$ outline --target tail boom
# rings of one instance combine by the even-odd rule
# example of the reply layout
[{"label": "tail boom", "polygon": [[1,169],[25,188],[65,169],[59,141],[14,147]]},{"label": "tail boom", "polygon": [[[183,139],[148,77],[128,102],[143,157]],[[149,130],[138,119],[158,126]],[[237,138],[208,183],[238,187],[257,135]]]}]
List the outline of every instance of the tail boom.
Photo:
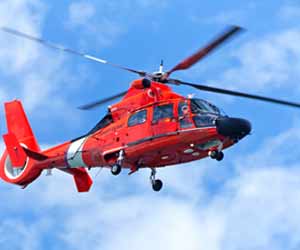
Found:
[{"label": "tail boom", "polygon": [[25,113],[22,105],[20,101],[16,100],[11,102],[5,103],[5,113],[8,133],[3,136],[4,141],[6,148],[0,160],[0,178],[7,182],[25,187],[39,177],[42,171],[45,169],[57,168],[73,176],[78,192],[88,192],[93,182],[90,176],[84,167],[87,167],[82,158],[82,147],[85,141],[68,142],[49,149],[45,151],[41,152],[40,148],[33,133]]}]

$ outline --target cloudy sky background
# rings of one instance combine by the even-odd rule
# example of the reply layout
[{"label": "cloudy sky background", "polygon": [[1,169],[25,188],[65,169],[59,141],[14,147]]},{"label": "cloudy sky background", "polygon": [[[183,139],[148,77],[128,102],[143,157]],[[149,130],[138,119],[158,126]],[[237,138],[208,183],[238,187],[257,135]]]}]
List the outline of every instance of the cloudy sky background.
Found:
[{"label": "cloudy sky background", "polygon": [[[247,118],[253,123],[253,133],[234,147],[225,151],[225,159],[220,164],[209,159],[180,166],[159,170],[158,175],[165,183],[164,189],[158,193],[153,192],[149,183],[149,171],[145,170],[128,177],[125,171],[118,177],[113,177],[107,169],[100,172],[92,171],[94,182],[91,192],[79,195],[70,176],[55,172],[52,177],[43,176],[25,190],[0,182],[0,250],[71,249],[111,250],[116,249],[189,249],[193,250],[282,249],[294,250],[300,248],[300,156],[299,151],[300,129],[300,111],[285,107],[198,92],[184,87],[175,89],[184,95],[194,93],[199,97],[207,99],[224,109],[228,115]],[[2,0],[0,4],[0,24],[39,36],[129,67],[151,71],[157,70],[161,59],[165,59],[165,67],[170,68],[181,59],[193,52],[229,24],[238,24],[248,29],[245,33],[188,71],[175,74],[177,78],[296,101],[300,100],[300,24],[300,4],[296,1],[221,1],[213,4],[208,1],[129,0],[121,1],[54,1],[28,0]],[[44,148],[75,137],[89,130],[101,117],[105,111],[105,107],[89,112],[83,112],[76,109],[80,104],[124,90],[135,77],[130,74],[52,51],[33,43],[18,39],[2,33],[0,37],[0,103],[16,98],[22,100],[37,139]],[[5,122],[2,109],[0,121],[2,135],[6,131]]]}]

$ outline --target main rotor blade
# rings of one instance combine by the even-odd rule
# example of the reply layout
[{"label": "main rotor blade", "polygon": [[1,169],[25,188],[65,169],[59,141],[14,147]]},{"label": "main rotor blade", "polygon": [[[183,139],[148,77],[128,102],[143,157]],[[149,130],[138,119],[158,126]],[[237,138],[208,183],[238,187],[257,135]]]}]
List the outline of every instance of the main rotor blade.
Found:
[{"label": "main rotor blade", "polygon": [[78,109],[87,110],[88,110],[92,109],[109,102],[114,100],[123,96],[128,92],[126,91],[119,93],[113,96],[108,97],[103,99],[92,102],[78,107]]},{"label": "main rotor blade", "polygon": [[262,96],[250,94],[242,92],[235,91],[229,90],[203,85],[185,82],[178,80],[174,79],[170,79],[169,78],[168,83],[179,85],[183,85],[190,86],[197,89],[204,91],[222,94],[228,95],[241,97],[251,99],[258,100],[266,102],[274,103],[293,107],[300,108],[300,103],[291,102],[283,100],[276,99]]},{"label": "main rotor blade", "polygon": [[218,36],[204,47],[200,49],[195,53],[189,57],[185,59],[178,64],[166,73],[167,77],[166,78],[172,73],[179,70],[184,70],[189,68],[200,60],[202,59],[221,45],[223,44],[235,35],[239,33],[243,30],[241,27],[235,26],[229,26],[223,33]]},{"label": "main rotor blade", "polygon": [[103,64],[107,64],[113,67],[128,71],[137,74],[142,77],[147,76],[146,72],[136,70],[121,66],[121,65],[111,63],[105,60],[85,53],[73,50],[73,49],[66,48],[61,45],[53,43],[49,41],[24,33],[20,31],[16,30],[6,27],[0,27],[1,30],[10,34],[30,40],[41,44],[49,48],[61,51],[68,53],[85,58],[85,59],[93,61],[99,63]]}]

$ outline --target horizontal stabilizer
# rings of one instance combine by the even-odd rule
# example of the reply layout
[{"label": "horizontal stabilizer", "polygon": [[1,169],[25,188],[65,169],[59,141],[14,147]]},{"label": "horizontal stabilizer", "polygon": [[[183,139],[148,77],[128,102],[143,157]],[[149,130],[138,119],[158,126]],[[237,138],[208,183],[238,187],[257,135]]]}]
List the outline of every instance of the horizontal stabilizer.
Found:
[{"label": "horizontal stabilizer", "polygon": [[90,189],[93,183],[93,181],[92,179],[85,168],[81,167],[77,168],[72,168],[58,169],[60,170],[68,173],[72,175],[74,179],[76,187],[78,192],[88,192]]},{"label": "horizontal stabilizer", "polygon": [[91,188],[93,182],[90,176],[86,170],[85,168],[78,168],[76,172],[73,177],[74,177],[74,179],[78,192],[87,192],[90,190],[90,186]]},{"label": "horizontal stabilizer", "polygon": [[27,156],[23,148],[18,141],[14,133],[9,133],[4,135],[3,136],[3,137],[9,156],[13,167],[16,168],[21,168],[25,166]]}]

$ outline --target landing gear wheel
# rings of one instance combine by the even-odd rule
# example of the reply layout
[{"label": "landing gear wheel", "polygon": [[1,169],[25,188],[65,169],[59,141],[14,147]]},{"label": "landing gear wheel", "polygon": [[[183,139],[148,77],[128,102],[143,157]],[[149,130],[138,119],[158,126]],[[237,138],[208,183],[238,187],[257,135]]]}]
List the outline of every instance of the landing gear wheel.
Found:
[{"label": "landing gear wheel", "polygon": [[151,168],[151,172],[150,179],[152,186],[153,190],[157,192],[160,191],[163,185],[163,182],[160,180],[155,178],[156,174],[156,170],[155,168]]},{"label": "landing gear wheel", "polygon": [[209,155],[211,158],[212,159],[216,159],[218,155],[219,152],[215,150],[213,152],[212,150],[209,154]]},{"label": "landing gear wheel", "polygon": [[152,183],[152,186],[153,190],[157,192],[160,191],[163,185],[163,182],[161,180],[157,179]]},{"label": "landing gear wheel", "polygon": [[213,150],[215,151],[211,151],[209,154],[209,155],[211,158],[216,160],[219,161],[223,160],[224,156],[224,153],[221,151]]},{"label": "landing gear wheel", "polygon": [[112,166],[111,169],[111,173],[116,176],[117,175],[119,175],[122,169],[121,165],[117,164],[116,164]]},{"label": "landing gear wheel", "polygon": [[218,161],[222,161],[224,157],[224,153],[221,151],[222,152],[218,152],[216,159]]}]

